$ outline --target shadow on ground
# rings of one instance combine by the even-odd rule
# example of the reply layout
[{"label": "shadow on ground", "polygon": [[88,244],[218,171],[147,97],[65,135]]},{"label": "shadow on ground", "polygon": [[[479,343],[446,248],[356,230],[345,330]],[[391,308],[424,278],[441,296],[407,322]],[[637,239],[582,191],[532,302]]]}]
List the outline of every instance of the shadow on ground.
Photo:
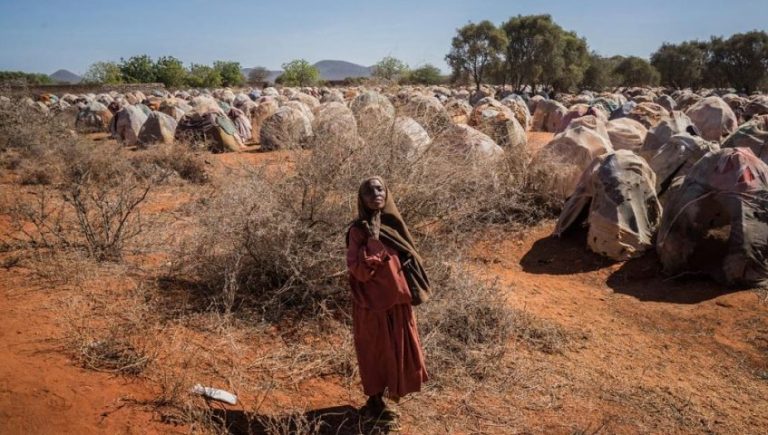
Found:
[{"label": "shadow on ground", "polygon": [[[681,304],[695,304],[745,289],[739,288],[730,288],[720,284],[705,274],[693,274],[675,278],[665,277],[661,272],[662,267],[655,252],[652,248],[641,257],[624,262],[619,268],[608,277],[606,283],[614,292],[629,295],[641,301],[651,301]],[[617,264],[613,260],[592,253],[587,246],[587,228],[570,231],[560,238],[551,236],[537,240],[519,262],[526,273],[536,274],[565,275],[593,272]]]},{"label": "shadow on ground", "polygon": [[347,435],[368,434],[385,434],[389,433],[385,428],[366,421],[353,406],[345,405],[308,411],[302,414],[291,414],[272,416],[248,414],[240,410],[229,410],[219,409],[213,410],[213,417],[227,429],[227,433],[234,435],[256,435],[276,433],[302,433]]},{"label": "shadow on ground", "polygon": [[694,304],[709,300],[744,289],[727,287],[718,283],[713,279],[705,274],[693,274],[674,278],[666,277],[661,274],[661,264],[655,252],[651,250],[642,257],[625,262],[621,267],[609,276],[606,283],[614,292],[628,295],[642,301],[666,302],[680,304]]},{"label": "shadow on ground", "polygon": [[587,249],[587,229],[577,229],[566,233],[561,237],[548,236],[535,242],[531,248],[520,260],[520,264],[526,273],[560,275],[565,275],[595,271],[611,265],[615,261],[596,255]]}]

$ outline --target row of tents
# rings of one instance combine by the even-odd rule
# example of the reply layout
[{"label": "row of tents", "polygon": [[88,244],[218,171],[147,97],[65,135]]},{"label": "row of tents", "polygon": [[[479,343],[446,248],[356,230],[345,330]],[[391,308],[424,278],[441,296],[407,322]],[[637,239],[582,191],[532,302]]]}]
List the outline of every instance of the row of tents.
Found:
[{"label": "row of tents", "polygon": [[610,93],[561,94],[551,98],[486,87],[478,92],[437,86],[388,88],[267,88],[263,90],[159,91],[147,96],[140,92],[51,96],[23,102],[42,111],[74,111],[78,131],[107,131],[123,144],[147,146],[153,143],[178,141],[202,143],[214,151],[242,151],[248,143],[268,150],[374,141],[384,136],[406,155],[415,155],[434,144],[462,155],[494,159],[506,153],[527,154],[527,130],[556,133],[553,139],[531,157],[531,168],[551,181],[551,192],[566,201],[554,233],[558,236],[581,226],[588,226],[588,247],[596,253],[618,260],[632,259],[655,247],[668,274],[704,271],[729,284],[757,284],[768,278],[768,213],[765,205],[768,152],[768,95],[747,96],[706,90],[665,92],[661,89],[633,88]]}]

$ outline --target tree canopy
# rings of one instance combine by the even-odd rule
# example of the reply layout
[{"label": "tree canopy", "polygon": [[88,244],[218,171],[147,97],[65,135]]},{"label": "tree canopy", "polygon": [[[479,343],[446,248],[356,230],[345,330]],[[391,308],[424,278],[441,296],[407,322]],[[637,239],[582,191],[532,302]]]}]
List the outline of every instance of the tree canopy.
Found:
[{"label": "tree canopy", "polygon": [[373,66],[372,76],[391,81],[397,80],[407,74],[409,70],[409,68],[407,64],[396,58],[391,56],[386,56]]},{"label": "tree canopy", "polygon": [[476,24],[470,23],[457,30],[457,35],[453,38],[450,51],[446,56],[446,60],[453,70],[454,78],[464,73],[470,74],[478,90],[489,69],[494,65],[501,62],[501,54],[507,44],[507,40],[505,34],[494,26],[490,21],[486,20]]},{"label": "tree canopy", "polygon": [[215,61],[212,68],[217,71],[221,77],[221,81],[222,85],[227,87],[240,86],[246,81],[241,71],[241,66],[239,62],[229,61]]},{"label": "tree canopy", "polygon": [[27,73],[19,71],[0,71],[0,83],[32,85],[48,84],[52,84],[53,80],[48,76],[44,74],[34,73]]},{"label": "tree canopy", "polygon": [[630,56],[621,59],[614,69],[614,73],[618,76],[619,85],[624,86],[633,86],[656,85],[659,81],[659,74],[647,60],[634,56]]},{"label": "tree canopy", "polygon": [[119,66],[124,82],[129,83],[151,83],[156,81],[155,68],[153,61],[148,55],[135,55],[126,60],[122,58]]},{"label": "tree canopy", "polygon": [[109,84],[118,84],[123,83],[123,76],[119,65],[115,62],[94,62],[88,69],[82,78],[82,83]]},{"label": "tree canopy", "polygon": [[279,78],[280,83],[289,86],[310,86],[316,84],[319,80],[320,75],[318,69],[304,59],[297,59],[282,65],[284,71]]},{"label": "tree canopy", "polygon": [[248,84],[253,85],[260,85],[268,81],[269,74],[269,70],[264,67],[258,66],[253,68],[249,71],[247,80]]},{"label": "tree canopy", "polygon": [[403,81],[412,84],[434,85],[442,83],[444,81],[440,69],[430,64],[426,64],[418,68],[412,70]]}]

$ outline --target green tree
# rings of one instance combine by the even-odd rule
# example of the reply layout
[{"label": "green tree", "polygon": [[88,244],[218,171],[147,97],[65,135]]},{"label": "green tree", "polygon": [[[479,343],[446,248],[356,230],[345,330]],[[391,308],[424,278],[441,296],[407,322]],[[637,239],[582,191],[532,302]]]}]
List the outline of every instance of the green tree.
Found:
[{"label": "green tree", "polygon": [[404,81],[411,84],[434,85],[443,83],[444,79],[439,69],[431,64],[426,64],[411,71],[407,76]]},{"label": "green tree", "polygon": [[590,65],[590,57],[585,39],[581,38],[574,32],[563,32],[560,39],[560,47],[562,59],[562,67],[553,78],[551,83],[555,91],[566,92],[571,90],[577,86],[582,80],[586,71]]},{"label": "green tree", "polygon": [[167,87],[176,88],[182,86],[186,80],[186,71],[181,61],[171,56],[165,56],[159,58],[156,62],[154,67],[155,71],[155,80],[162,83]]},{"label": "green tree", "polygon": [[611,59],[603,57],[594,52],[589,55],[589,64],[583,75],[582,80],[579,86],[583,89],[587,89],[591,90],[600,91],[610,87],[615,87],[618,83],[618,79],[614,73],[614,70],[617,64],[617,59]]},{"label": "green tree", "polygon": [[83,83],[110,84],[118,84],[123,83],[122,73],[119,66],[116,62],[96,62],[91,65],[83,76]]},{"label": "green tree", "polygon": [[634,56],[630,56],[621,59],[613,71],[619,78],[619,84],[623,86],[645,86],[658,84],[659,80],[659,74],[647,60]]},{"label": "green tree", "polygon": [[283,71],[284,71],[279,78],[281,83],[287,86],[310,86],[316,84],[320,77],[319,70],[304,59],[297,59],[282,65]]},{"label": "green tree", "polygon": [[764,31],[753,31],[745,33],[735,34],[722,43],[724,68],[726,77],[731,86],[747,93],[751,93],[759,88],[768,78],[768,34]]},{"label": "green tree", "polygon": [[562,71],[564,64],[562,53],[562,39],[563,29],[554,22],[550,15],[513,16],[501,26],[507,37],[507,46],[505,52],[505,58],[511,78],[513,84],[520,88],[529,84],[535,88],[538,84],[552,84]]},{"label": "green tree", "polygon": [[48,75],[37,73],[27,73],[19,71],[0,71],[0,83],[7,84],[33,85],[52,84],[53,80]]},{"label": "green tree", "polygon": [[478,91],[483,80],[491,66],[500,61],[501,54],[508,43],[504,33],[498,29],[487,19],[477,24],[470,23],[457,30],[457,35],[453,38],[450,51],[445,58],[447,62],[452,68],[454,77],[459,76],[462,71],[470,74]]},{"label": "green tree", "polygon": [[269,75],[269,71],[264,67],[259,66],[252,68],[249,72],[248,76],[247,83],[251,85],[261,85],[266,83]]},{"label": "green tree", "polygon": [[214,61],[213,67],[221,76],[222,85],[228,87],[237,86],[241,86],[245,81],[241,70],[241,66],[239,62],[229,61]]},{"label": "green tree", "polygon": [[376,77],[391,81],[396,80],[408,73],[409,68],[407,64],[398,59],[391,56],[386,56],[373,66],[372,75]]},{"label": "green tree", "polygon": [[128,83],[151,83],[156,81],[154,64],[151,58],[147,55],[136,55],[126,60],[122,58],[119,67],[124,81]]},{"label": "green tree", "polygon": [[186,84],[191,87],[205,87],[210,88],[222,86],[222,79],[220,73],[215,69],[207,65],[195,64],[191,64],[188,71],[186,79]]},{"label": "green tree", "polygon": [[659,72],[661,84],[678,88],[697,87],[701,85],[704,74],[705,65],[707,54],[707,45],[696,41],[691,41],[678,44],[671,44],[665,43],[655,52],[651,55],[651,65]]}]

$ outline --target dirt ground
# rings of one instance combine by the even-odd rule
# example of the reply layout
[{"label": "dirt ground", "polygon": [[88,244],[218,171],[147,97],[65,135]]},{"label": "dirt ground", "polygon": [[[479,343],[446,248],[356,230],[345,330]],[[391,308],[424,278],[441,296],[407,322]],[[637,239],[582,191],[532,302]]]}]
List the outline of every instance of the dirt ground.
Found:
[{"label": "dirt ground", "polygon": [[[491,229],[476,244],[468,261],[473,272],[500,283],[511,305],[555,325],[562,334],[563,348],[556,352],[536,352],[521,344],[506,363],[519,368],[520,376],[510,381],[506,390],[481,392],[488,412],[505,408],[505,420],[477,417],[482,426],[438,426],[422,422],[416,406],[406,402],[402,407],[405,433],[765,433],[768,428],[768,307],[764,290],[728,290],[707,279],[666,280],[660,273],[658,261],[653,253],[625,263],[615,263],[589,253],[582,232],[558,240],[549,236],[555,222],[545,221],[521,233],[504,228]],[[130,377],[86,369],[72,357],[65,344],[73,326],[59,316],[64,306],[115,311],[117,317],[128,311],[104,301],[120,300],[134,278],[132,271],[119,267],[110,270],[84,271],[77,282],[44,280],[22,262],[17,265],[12,252],[2,252],[0,272],[0,434],[56,433],[189,433],[197,429],[186,424],[176,424],[172,416],[158,412],[157,397],[167,393],[158,378]],[[364,401],[356,381],[350,384],[332,376],[307,376],[291,388],[271,390],[262,397],[243,395],[241,405],[215,408],[234,421],[258,401],[266,413],[298,408],[344,416]],[[242,358],[254,362],[242,369],[256,371],[260,346],[271,346],[254,332],[237,326],[192,329],[174,324],[163,332],[174,336],[167,349],[158,350],[170,362],[178,349],[209,347],[211,358]],[[207,159],[214,173],[228,173],[248,164],[291,165],[291,155],[286,153],[208,155]],[[185,226],[182,211],[185,194],[172,186],[155,194],[146,206],[149,213],[176,216],[180,230]],[[217,367],[208,367],[203,354],[178,364],[210,377],[201,381],[216,382]],[[14,201],[19,187],[8,174],[0,179],[2,202]],[[536,133],[530,136],[532,149],[542,146],[552,135]],[[220,349],[233,342],[253,344],[230,355]],[[163,263],[164,258],[145,258],[148,269]],[[94,298],[83,302],[76,292],[85,289]],[[8,229],[9,216],[1,215],[0,230]],[[439,404],[439,398],[426,391],[422,396]],[[253,375],[268,380],[274,373]],[[150,337],[154,331],[138,331]]]}]

